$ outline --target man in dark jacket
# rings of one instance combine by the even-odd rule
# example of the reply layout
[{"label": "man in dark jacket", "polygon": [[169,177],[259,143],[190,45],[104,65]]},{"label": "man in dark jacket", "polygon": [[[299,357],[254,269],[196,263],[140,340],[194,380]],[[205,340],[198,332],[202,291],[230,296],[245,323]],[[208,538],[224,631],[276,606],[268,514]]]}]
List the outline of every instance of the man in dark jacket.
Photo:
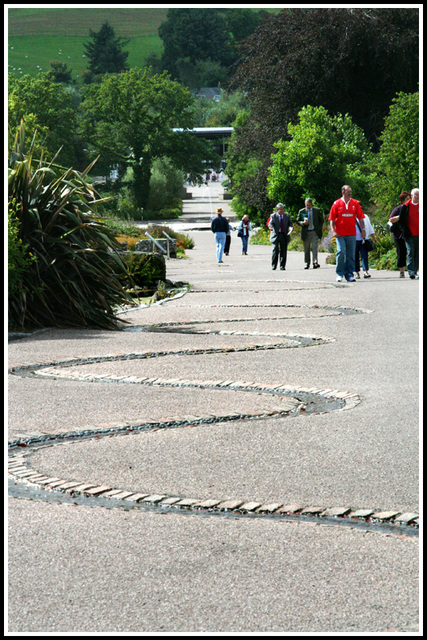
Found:
[{"label": "man in dark jacket", "polygon": [[272,215],[268,227],[270,230],[270,241],[273,245],[272,256],[272,269],[276,270],[280,253],[280,269],[285,271],[287,256],[287,245],[290,239],[290,235],[293,229],[289,214],[284,212],[284,205],[281,203],[277,203],[276,210]]},{"label": "man in dark jacket", "polygon": [[215,234],[216,242],[216,254],[217,260],[219,264],[223,263],[222,258],[223,253],[226,239],[226,235],[229,229],[229,224],[226,218],[221,217],[223,212],[222,208],[216,208],[216,216],[212,219],[211,224],[211,231]]},{"label": "man in dark jacket", "polygon": [[310,247],[313,257],[313,269],[321,267],[318,263],[318,243],[323,234],[323,215],[319,208],[313,206],[311,198],[306,198],[305,203],[305,207],[299,211],[296,222],[301,228],[301,238],[303,242],[304,248],[305,269],[309,269],[310,265]]}]

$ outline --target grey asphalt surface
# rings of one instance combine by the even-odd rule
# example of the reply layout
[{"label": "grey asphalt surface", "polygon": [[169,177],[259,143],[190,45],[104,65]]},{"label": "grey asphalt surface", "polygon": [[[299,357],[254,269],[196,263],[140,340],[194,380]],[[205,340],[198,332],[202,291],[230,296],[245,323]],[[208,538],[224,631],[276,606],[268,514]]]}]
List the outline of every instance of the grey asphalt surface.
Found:
[{"label": "grey asphalt surface", "polygon": [[[270,270],[271,247],[249,245],[248,256],[242,256],[236,232],[223,266],[216,263],[214,236],[209,230],[209,218],[218,205],[230,216],[229,202],[220,200],[221,186],[215,184],[191,189],[194,199],[185,201],[183,217],[173,226],[190,234],[196,242],[187,259],[167,261],[167,278],[192,284],[185,297],[124,314],[134,331],[49,330],[9,344],[9,367],[90,356],[277,343],[277,336],[305,335],[331,338],[329,343],[309,347],[202,355],[172,355],[144,360],[114,361],[75,367],[79,371],[165,378],[242,381],[354,392],[361,397],[355,409],[313,415],[230,422],[55,445],[32,454],[31,466],[48,475],[118,487],[130,491],[189,496],[200,499],[217,498],[419,512],[419,282],[398,278],[396,273],[372,270],[372,279],[346,285],[336,285],[334,267],[325,263],[326,254],[320,253],[321,269],[305,271],[302,253],[289,253],[286,272]],[[196,632],[358,633],[418,630],[418,540],[407,536],[321,523],[155,511],[110,509],[95,505],[63,504],[24,497],[9,497],[9,632],[117,632]],[[236,391],[108,384],[9,376],[9,440],[36,434],[53,434],[110,424],[185,415],[201,415],[268,406],[268,397]],[[241,332],[233,335],[181,333],[183,321],[199,330]],[[167,322],[176,332],[147,333],[140,328]],[[365,310],[357,315],[341,314],[336,307]]]}]

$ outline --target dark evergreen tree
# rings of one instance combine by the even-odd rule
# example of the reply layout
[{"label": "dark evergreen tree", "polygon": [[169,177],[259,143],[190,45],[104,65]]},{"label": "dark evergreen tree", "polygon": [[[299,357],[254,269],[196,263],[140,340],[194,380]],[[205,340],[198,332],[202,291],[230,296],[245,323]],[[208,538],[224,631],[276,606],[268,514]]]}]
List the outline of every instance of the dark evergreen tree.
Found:
[{"label": "dark evergreen tree", "polygon": [[114,30],[107,20],[98,32],[90,31],[90,36],[93,40],[84,45],[85,51],[89,61],[88,67],[89,71],[85,75],[84,79],[86,83],[95,81],[100,81],[105,73],[119,73],[127,69],[126,60],[129,52],[123,51],[123,47],[127,45],[130,39],[116,37]]}]

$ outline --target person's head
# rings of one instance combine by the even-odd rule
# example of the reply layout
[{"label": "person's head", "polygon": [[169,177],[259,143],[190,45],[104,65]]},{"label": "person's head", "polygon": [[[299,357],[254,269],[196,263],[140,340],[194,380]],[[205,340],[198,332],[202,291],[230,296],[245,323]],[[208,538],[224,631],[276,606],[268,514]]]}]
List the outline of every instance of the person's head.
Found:
[{"label": "person's head", "polygon": [[418,204],[419,202],[419,189],[417,188],[415,188],[411,190],[412,201],[414,204]]},{"label": "person's head", "polygon": [[305,201],[305,206],[307,209],[311,209],[312,207],[312,199],[310,198],[306,198]]},{"label": "person's head", "polygon": [[249,216],[248,215],[244,215],[242,219],[243,221],[243,222],[247,223],[249,219]]},{"label": "person's head", "polygon": [[400,204],[406,204],[411,198],[411,194],[407,191],[402,191],[400,195],[399,196],[399,200]]},{"label": "person's head", "polygon": [[222,215],[223,211],[222,208],[217,208],[216,210],[216,214],[218,215]]},{"label": "person's head", "polygon": [[348,202],[352,197],[352,190],[350,186],[349,185],[345,185],[341,188],[343,199],[344,197],[345,202]]},{"label": "person's head", "polygon": [[282,203],[278,203],[276,206],[276,210],[279,214],[283,214],[284,209],[284,205]]}]

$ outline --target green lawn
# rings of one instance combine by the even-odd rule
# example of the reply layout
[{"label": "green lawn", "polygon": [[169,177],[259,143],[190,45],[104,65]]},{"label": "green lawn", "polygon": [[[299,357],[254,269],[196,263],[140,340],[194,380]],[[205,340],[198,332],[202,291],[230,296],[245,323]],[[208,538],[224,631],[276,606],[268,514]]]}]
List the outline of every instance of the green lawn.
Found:
[{"label": "green lawn", "polygon": [[[8,63],[15,71],[9,67],[9,71],[17,75],[27,74],[36,75],[39,71],[37,64],[44,72],[50,70],[50,60],[59,60],[66,63],[68,68],[73,70],[72,77],[81,76],[83,71],[87,70],[87,63],[84,57],[84,44],[88,42],[88,38],[81,37],[48,36],[19,36],[9,37]],[[129,54],[127,61],[129,68],[143,66],[146,58],[153,52],[161,55],[164,46],[159,36],[146,35],[132,38],[125,49]]]},{"label": "green lawn", "polygon": [[38,66],[44,71],[50,70],[50,60],[60,60],[73,70],[73,77],[79,76],[87,69],[84,54],[84,44],[89,42],[89,30],[97,31],[107,19],[114,29],[117,36],[131,39],[125,49],[129,52],[128,63],[129,67],[142,67],[147,57],[152,53],[162,54],[163,44],[158,35],[158,28],[166,18],[167,8],[132,9],[9,9],[8,14],[8,70],[19,76],[25,74],[36,75],[39,71]]}]

